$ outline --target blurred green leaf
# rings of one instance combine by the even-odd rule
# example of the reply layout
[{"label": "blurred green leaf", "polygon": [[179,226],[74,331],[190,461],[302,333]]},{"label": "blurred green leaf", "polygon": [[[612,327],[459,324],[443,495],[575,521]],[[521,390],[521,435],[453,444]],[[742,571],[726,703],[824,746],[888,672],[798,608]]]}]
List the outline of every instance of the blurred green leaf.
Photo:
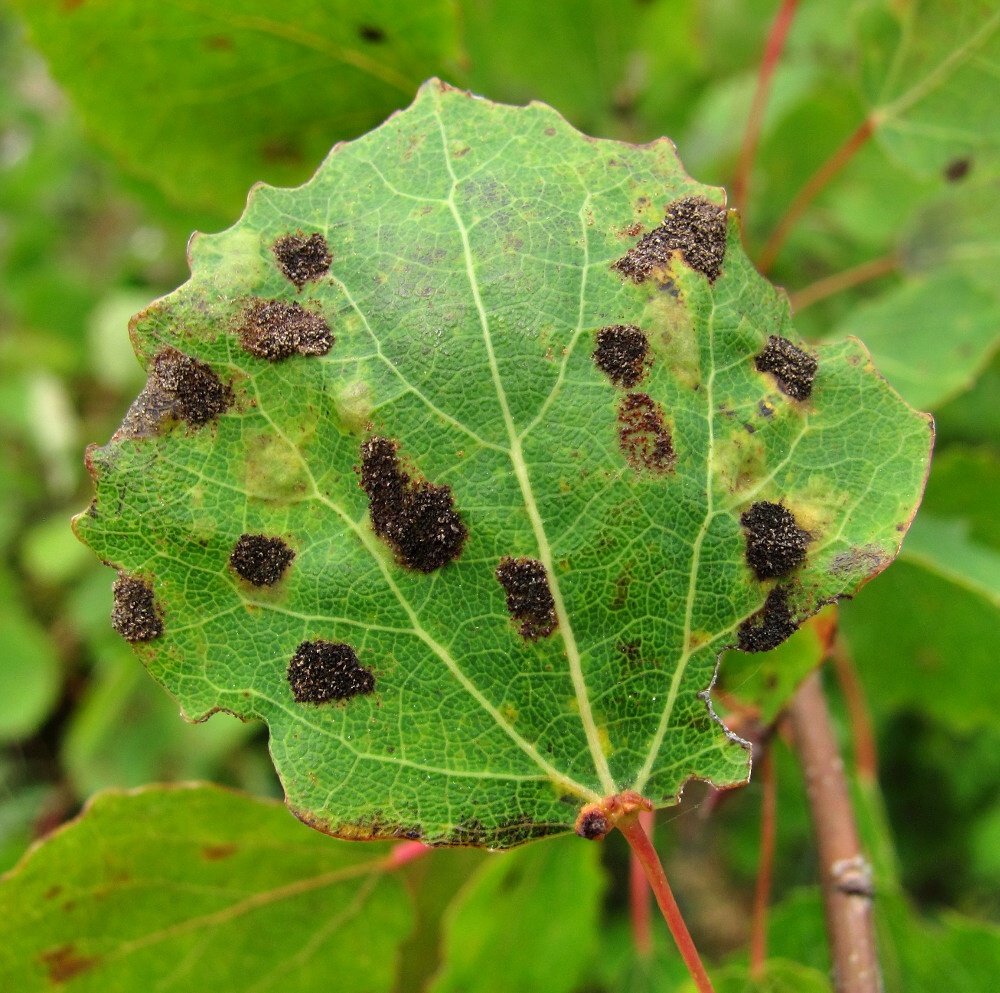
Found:
[{"label": "blurred green leaf", "polygon": [[598,845],[582,845],[575,839],[565,839],[492,856],[477,871],[449,907],[444,922],[443,966],[428,990],[432,993],[567,993],[576,988],[597,953],[601,897],[605,886]]},{"label": "blurred green leaf", "polygon": [[409,902],[400,880],[386,872],[387,846],[338,844],[298,825],[282,806],[205,785],[98,794],[80,817],[37,846],[0,883],[0,986],[26,993],[70,985],[75,992],[190,987],[244,991],[309,991],[327,987],[334,976],[337,991],[374,993],[393,989],[397,949],[412,924]]}]

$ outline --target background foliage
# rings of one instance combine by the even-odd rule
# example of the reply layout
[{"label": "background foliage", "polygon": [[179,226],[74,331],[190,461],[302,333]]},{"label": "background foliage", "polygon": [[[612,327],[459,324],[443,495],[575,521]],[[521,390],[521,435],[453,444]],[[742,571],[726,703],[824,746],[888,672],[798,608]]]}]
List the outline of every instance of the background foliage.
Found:
[{"label": "background foliage", "polygon": [[[112,432],[144,380],[124,332],[128,316],[187,277],[182,245],[191,229],[217,230],[234,222],[253,180],[286,185],[305,181],[331,145],[364,132],[411,99],[419,83],[432,73],[501,101],[546,100],[588,134],[643,141],[670,134],[690,174],[703,182],[730,185],[774,3],[726,0],[661,0],[617,5],[581,0],[424,3],[408,20],[376,3],[181,2],[153,7],[119,0],[27,0],[0,7],[0,588],[0,740],[0,864],[11,867],[31,840],[71,815],[97,788],[202,778],[272,797],[278,790],[257,728],[222,716],[188,727],[109,626],[110,577],[68,530],[68,518],[91,499],[79,452]],[[1000,537],[995,514],[1000,476],[997,253],[1000,170],[997,14],[990,3],[959,2],[941,24],[936,3],[802,3],[777,72],[753,174],[744,232],[751,255],[761,250],[798,188],[872,113],[876,132],[800,218],[770,275],[799,301],[796,328],[818,340],[856,333],[904,398],[936,415],[939,441],[925,501],[896,565],[839,610],[844,654],[853,658],[876,729],[882,792],[858,782],[858,807],[883,881],[880,924],[890,989],[986,989],[1000,942],[1000,738],[995,653],[1000,634]],[[525,946],[489,936],[496,903],[536,897],[549,907],[546,924],[531,931],[537,962],[566,964],[519,980],[519,989],[672,988],[678,967],[663,939],[652,962],[635,963],[621,888],[623,852],[614,839],[605,846],[603,874],[593,851],[569,839],[497,858],[469,852],[441,852],[406,871],[414,915],[386,988],[478,989],[505,954],[522,958]],[[660,847],[702,945],[727,963],[719,987],[745,989],[745,921],[757,859],[759,788],[753,784],[721,801],[693,787],[660,834]],[[779,851],[770,953],[774,988],[824,989],[826,964],[807,820],[793,758],[778,742]],[[802,290],[871,260],[888,260],[880,276],[810,303]],[[723,676],[727,693],[767,672],[767,659],[742,657]],[[22,933],[5,940],[0,975],[31,955]],[[553,885],[552,872],[580,881],[574,888]],[[469,929],[484,936],[470,952]]]}]

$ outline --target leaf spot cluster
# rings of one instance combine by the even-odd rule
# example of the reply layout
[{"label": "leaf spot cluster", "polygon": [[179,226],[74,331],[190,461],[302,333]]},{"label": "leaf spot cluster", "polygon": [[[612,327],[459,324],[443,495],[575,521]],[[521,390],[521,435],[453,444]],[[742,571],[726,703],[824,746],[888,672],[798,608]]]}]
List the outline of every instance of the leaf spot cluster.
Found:
[{"label": "leaf spot cluster", "polygon": [[655,269],[669,266],[673,252],[679,252],[685,264],[714,282],[721,273],[726,249],[727,226],[726,209],[699,195],[677,200],[668,207],[664,221],[641,238],[637,245],[614,263],[613,267],[637,284],[646,280]]},{"label": "leaf spot cluster", "polygon": [[111,617],[112,626],[123,638],[131,643],[148,642],[160,636],[163,631],[163,624],[156,605],[152,586],[142,579],[120,572],[118,578],[113,585],[113,605]]},{"label": "leaf spot cluster", "polygon": [[506,593],[506,606],[514,621],[519,623],[519,632],[524,639],[533,641],[551,634],[557,627],[555,603],[549,587],[545,566],[540,561],[524,557],[520,558],[504,557],[494,573]]},{"label": "leaf spot cluster", "polygon": [[671,472],[676,466],[676,456],[662,407],[645,393],[629,393],[620,400],[618,414],[620,447],[628,463],[638,471],[645,470],[655,474]]},{"label": "leaf spot cluster", "polygon": [[784,577],[803,564],[811,535],[799,527],[793,514],[780,504],[764,501],[755,503],[741,515],[740,521],[746,537],[746,560],[758,580]]},{"label": "leaf spot cluster", "polygon": [[788,593],[784,587],[776,586],[769,591],[762,609],[747,619],[738,629],[738,648],[749,653],[768,651],[783,643],[796,631],[798,626],[792,616],[788,603]]},{"label": "leaf spot cluster", "polygon": [[301,232],[280,237],[274,244],[273,252],[279,268],[285,277],[300,290],[307,282],[319,279],[328,273],[332,260],[332,256],[325,238],[317,232],[307,237]]},{"label": "leaf spot cluster", "polygon": [[596,336],[597,347],[593,354],[594,361],[598,369],[605,374],[615,386],[632,389],[644,378],[650,365],[649,344],[645,333],[637,327],[629,325],[613,325],[599,329]]},{"label": "leaf spot cluster", "polygon": [[267,536],[262,534],[243,534],[238,539],[229,558],[229,564],[240,577],[255,586],[272,586],[281,578],[294,558],[296,553],[280,538]]},{"label": "leaf spot cluster", "polygon": [[299,703],[322,703],[333,700],[344,700],[373,692],[375,685],[374,673],[360,663],[354,649],[346,643],[337,643],[321,640],[301,642],[287,667],[287,676],[295,701]]},{"label": "leaf spot cluster", "polygon": [[280,301],[254,298],[244,311],[238,332],[241,348],[253,356],[273,362],[281,361],[294,355],[317,356],[325,355],[334,344],[335,338],[327,322],[321,315],[305,309],[297,303],[286,304]]},{"label": "leaf spot cluster", "polygon": [[401,466],[394,441],[375,435],[361,446],[360,485],[368,496],[371,520],[374,533],[389,544],[402,566],[428,574],[460,556],[468,533],[463,521],[455,509],[451,489],[446,485],[436,486],[423,479],[414,479]]},{"label": "leaf spot cluster", "polygon": [[794,400],[803,401],[809,398],[818,366],[817,361],[813,356],[798,348],[788,340],[779,336],[771,335],[765,348],[755,356],[755,366],[759,372],[768,373],[774,376],[781,391]]}]

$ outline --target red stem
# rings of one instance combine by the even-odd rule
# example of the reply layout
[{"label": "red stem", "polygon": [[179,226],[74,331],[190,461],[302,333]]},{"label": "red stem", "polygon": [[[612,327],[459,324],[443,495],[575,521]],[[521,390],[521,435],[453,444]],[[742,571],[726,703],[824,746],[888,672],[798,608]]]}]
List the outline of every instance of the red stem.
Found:
[{"label": "red stem", "polygon": [[819,280],[789,295],[793,313],[798,313],[806,307],[830,296],[884,275],[896,272],[900,262],[894,253],[880,258],[866,262]]},{"label": "red stem", "polygon": [[875,123],[870,116],[860,126],[820,167],[810,178],[795,197],[775,228],[757,260],[757,268],[763,274],[767,273],[775,261],[791,230],[816,196],[867,142],[874,132]]},{"label": "red stem", "polygon": [[852,660],[845,650],[842,642],[838,642],[830,656],[848,711],[857,776],[863,781],[872,784],[876,782],[878,773],[878,759],[872,720],[857,672]]},{"label": "red stem", "polygon": [[747,206],[753,163],[755,159],[773,74],[779,62],[789,28],[793,20],[799,0],[784,0],[771,25],[759,71],[754,94],[741,147],[733,184],[734,204],[743,216],[745,228]]},{"label": "red stem", "polygon": [[651,887],[655,898],[699,993],[714,993],[713,987],[705,970],[670,888],[664,871],[654,847],[638,819],[626,817],[619,821],[618,825],[643,869]]},{"label": "red stem", "polygon": [[[643,867],[633,850],[630,860],[630,904],[634,941],[637,953],[641,958],[648,958],[653,952],[651,924],[650,887]],[[638,814],[639,824],[652,843],[655,820],[655,812],[643,810]]]},{"label": "red stem", "polygon": [[767,920],[774,861],[776,826],[776,777],[770,744],[765,744],[762,768],[763,798],[761,820],[760,858],[755,889],[750,947],[750,975],[755,978],[762,978],[765,970],[767,934]]},{"label": "red stem", "polygon": [[431,847],[416,841],[403,841],[394,846],[387,859],[387,866],[388,870],[394,870],[428,855],[433,851]]}]

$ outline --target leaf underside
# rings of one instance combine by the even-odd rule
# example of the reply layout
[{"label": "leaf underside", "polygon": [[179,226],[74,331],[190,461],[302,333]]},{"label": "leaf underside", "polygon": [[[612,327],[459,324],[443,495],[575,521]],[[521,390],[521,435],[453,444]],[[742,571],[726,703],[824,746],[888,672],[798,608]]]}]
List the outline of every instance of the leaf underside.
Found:
[{"label": "leaf underside", "polygon": [[629,788],[668,806],[692,776],[731,786],[747,779],[749,751],[714,719],[706,697],[723,647],[770,648],[823,604],[852,592],[891,561],[920,499],[932,429],[884,383],[857,341],[810,349],[794,339],[786,299],[752,269],[721,191],[692,182],[666,139],[640,147],[583,137],[546,105],[498,106],[431,80],[411,107],[361,139],[336,147],[311,181],[297,190],[255,187],[242,220],[224,233],[192,239],[190,281],[133,320],[133,339],[150,381],[110,443],[88,453],[98,495],[76,524],[80,537],[118,571],[115,624],[192,721],[220,710],[265,721],[289,805],[305,822],[339,837],[396,837],[501,848],[571,829],[582,805]]}]

